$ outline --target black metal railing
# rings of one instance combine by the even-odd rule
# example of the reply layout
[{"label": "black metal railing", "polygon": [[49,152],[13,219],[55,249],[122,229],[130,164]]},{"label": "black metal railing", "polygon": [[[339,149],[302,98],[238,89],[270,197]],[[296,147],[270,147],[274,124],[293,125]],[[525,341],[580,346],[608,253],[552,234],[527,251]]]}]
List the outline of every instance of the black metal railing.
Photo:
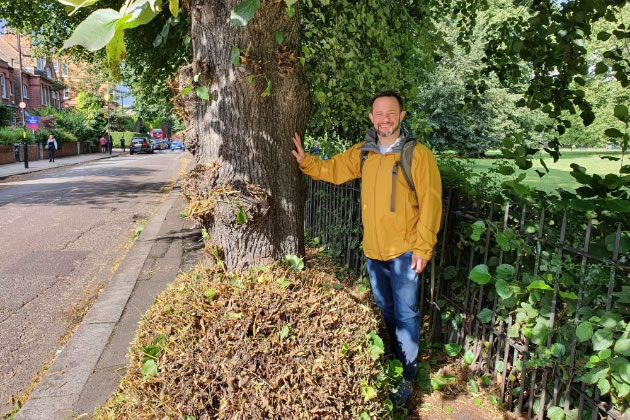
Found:
[{"label": "black metal railing", "polygon": [[[445,192],[442,227],[433,258],[421,276],[420,299],[421,320],[429,327],[432,340],[462,345],[462,352],[472,353],[471,369],[477,374],[489,376],[499,388],[501,401],[507,409],[534,418],[543,419],[550,408],[558,407],[566,413],[573,411],[579,419],[604,417],[621,420],[623,414],[613,408],[610,395],[601,396],[598,386],[577,381],[584,365],[577,365],[588,351],[589,342],[580,343],[575,333],[578,325],[591,310],[600,309],[621,313],[624,321],[630,324],[630,307],[619,298],[623,285],[630,286],[628,253],[622,254],[621,239],[625,233],[620,222],[611,233],[604,230],[610,226],[576,215],[534,207],[531,203],[489,202],[463,197],[451,190]],[[360,184],[356,181],[340,186],[309,180],[309,194],[306,206],[305,230],[312,237],[319,237],[333,258],[359,275],[365,275],[364,256],[359,245],[362,237],[360,214]],[[549,293],[529,292],[533,303],[517,308],[506,308],[493,285],[476,284],[468,274],[480,263],[493,269],[505,263],[513,268],[513,284],[521,288],[538,278],[550,287]],[[521,311],[536,312],[534,303],[549,312],[535,314],[539,330],[533,336]],[[471,223],[482,220],[487,228],[477,242],[471,239]],[[483,311],[492,316],[484,321],[478,315]],[[535,299],[546,299],[544,306]]]}]

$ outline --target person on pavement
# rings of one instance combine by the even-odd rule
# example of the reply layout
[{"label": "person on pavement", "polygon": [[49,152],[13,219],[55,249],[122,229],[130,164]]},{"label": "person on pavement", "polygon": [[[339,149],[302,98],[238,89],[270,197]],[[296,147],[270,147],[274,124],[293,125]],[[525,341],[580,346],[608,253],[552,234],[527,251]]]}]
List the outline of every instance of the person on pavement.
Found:
[{"label": "person on pavement", "polygon": [[101,152],[104,153],[106,152],[106,147],[107,141],[104,136],[101,136],[100,140],[99,141],[101,148]]},{"label": "person on pavement", "polygon": [[125,152],[125,141],[124,137],[121,137],[120,144],[123,152]]},{"label": "person on pavement", "polygon": [[339,184],[362,177],[361,200],[364,233],[363,244],[373,296],[382,313],[392,344],[392,351],[402,364],[404,381],[400,383],[394,396],[397,406],[403,406],[412,391],[416,374],[421,324],[417,307],[418,301],[418,276],[425,268],[431,257],[441,223],[442,205],[442,190],[440,174],[433,153],[425,146],[418,143],[413,150],[411,171],[415,192],[397,169],[403,146],[407,138],[401,131],[400,125],[406,114],[401,96],[392,90],[377,94],[373,99],[369,117],[373,125],[368,131],[364,141],[353,146],[345,152],[324,161],[304,151],[297,132],[292,139],[296,149],[291,151],[302,171],[314,179]]},{"label": "person on pavement", "polygon": [[56,140],[52,134],[48,138],[47,142],[46,147],[48,153],[49,161],[50,162],[54,162],[55,160],[55,151],[57,150],[58,146]]}]

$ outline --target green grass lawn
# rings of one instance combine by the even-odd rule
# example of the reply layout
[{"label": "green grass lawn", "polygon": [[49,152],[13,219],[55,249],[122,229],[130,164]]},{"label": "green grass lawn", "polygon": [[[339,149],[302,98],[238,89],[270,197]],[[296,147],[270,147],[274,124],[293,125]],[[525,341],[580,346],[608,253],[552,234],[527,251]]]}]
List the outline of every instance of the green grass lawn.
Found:
[{"label": "green grass lawn", "polygon": [[[593,149],[590,150],[576,150],[572,151],[566,150],[561,151],[562,155],[558,161],[554,163],[552,158],[544,152],[536,157],[533,163],[533,167],[526,171],[516,171],[519,173],[526,172],[527,176],[523,182],[533,187],[546,191],[553,191],[558,188],[562,188],[568,191],[574,191],[579,185],[570,174],[571,170],[570,163],[576,163],[586,169],[588,174],[598,173],[596,174],[618,173],[621,161],[612,161],[605,159],[601,159],[600,156],[613,156],[621,159],[621,151],[617,150]],[[497,159],[471,159],[474,171],[478,173],[483,173],[488,171],[497,163]],[[545,173],[545,170],[538,160],[542,156],[550,172],[541,178],[533,171],[537,169]],[[510,180],[514,176],[510,176],[505,178]],[[628,164],[628,157],[623,162]]]}]

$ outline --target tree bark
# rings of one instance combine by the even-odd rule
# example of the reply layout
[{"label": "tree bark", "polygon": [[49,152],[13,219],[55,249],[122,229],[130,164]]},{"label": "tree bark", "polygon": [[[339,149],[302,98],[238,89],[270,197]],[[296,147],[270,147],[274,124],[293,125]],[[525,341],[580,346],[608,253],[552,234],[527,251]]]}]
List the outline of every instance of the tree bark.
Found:
[{"label": "tree bark", "polygon": [[[296,131],[303,135],[312,110],[306,78],[298,57],[300,38],[298,9],[294,17],[288,18],[284,1],[262,0],[260,9],[246,27],[234,27],[230,20],[231,10],[243,0],[191,0],[193,63],[180,70],[179,81],[180,92],[187,86],[207,87],[211,96],[210,101],[202,100],[194,92],[180,96],[176,105],[189,124],[185,141],[200,166],[192,173],[187,194],[191,200],[209,200],[206,210],[199,218],[209,232],[209,240],[222,255],[223,262],[228,269],[243,269],[249,266],[265,264],[289,254],[303,254],[304,182],[291,151],[291,138]],[[235,66],[230,54],[235,47],[240,49],[240,67]],[[282,32],[285,40],[279,45],[273,32]],[[270,95],[264,94],[270,82]]]}]

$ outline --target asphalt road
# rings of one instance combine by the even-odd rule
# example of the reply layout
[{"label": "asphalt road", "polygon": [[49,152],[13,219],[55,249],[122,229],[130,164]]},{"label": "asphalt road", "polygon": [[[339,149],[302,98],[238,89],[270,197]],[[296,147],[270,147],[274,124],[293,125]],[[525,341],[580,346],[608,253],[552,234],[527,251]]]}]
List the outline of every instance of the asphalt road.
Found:
[{"label": "asphalt road", "polygon": [[184,170],[190,158],[188,153],[164,151],[149,155],[129,155],[0,180],[0,415],[10,410],[11,398],[25,391],[55,354],[78,324],[100,290],[109,281],[132,242],[136,231],[166,197],[167,187]]}]

